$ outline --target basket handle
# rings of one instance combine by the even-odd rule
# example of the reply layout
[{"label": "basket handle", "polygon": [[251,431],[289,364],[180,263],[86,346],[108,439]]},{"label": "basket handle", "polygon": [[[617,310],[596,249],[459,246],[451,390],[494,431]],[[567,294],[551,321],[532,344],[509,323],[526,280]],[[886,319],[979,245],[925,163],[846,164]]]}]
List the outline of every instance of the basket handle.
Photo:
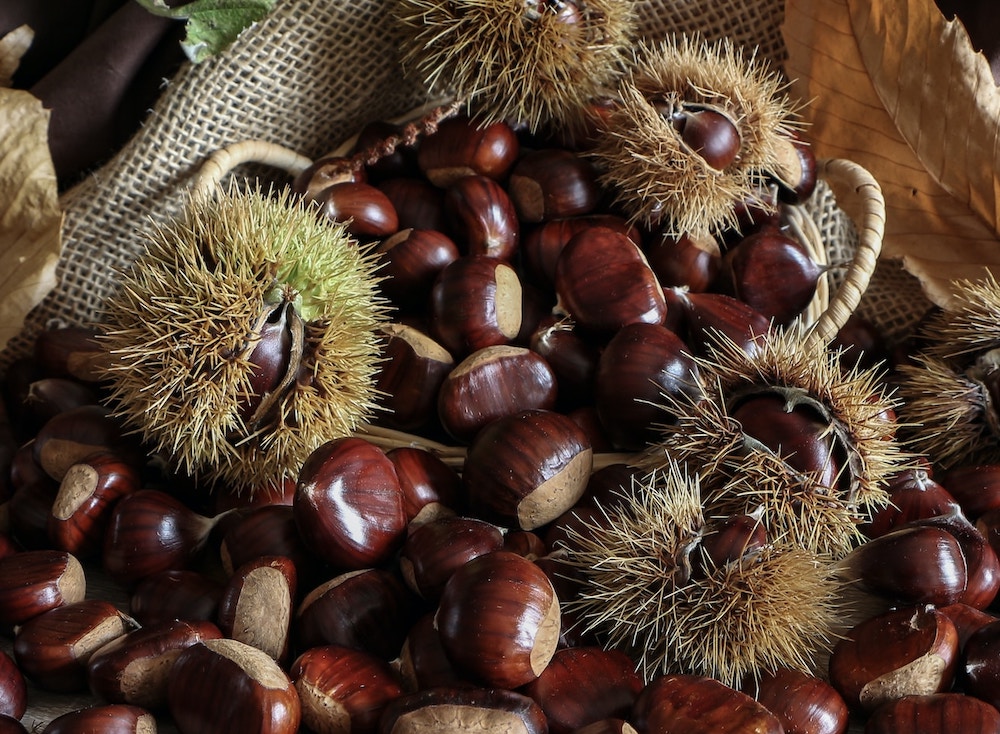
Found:
[{"label": "basket handle", "polygon": [[225,176],[237,166],[247,163],[258,163],[284,170],[294,177],[306,170],[313,163],[311,159],[281,145],[257,139],[249,139],[228,145],[214,152],[200,167],[192,186],[192,194],[199,199],[211,195],[217,188]]},{"label": "basket handle", "polygon": [[859,241],[843,282],[832,297],[829,304],[810,330],[808,340],[826,345],[832,341],[859,304],[867,288],[881,252],[885,226],[885,201],[879,184],[865,168],[852,161],[844,159],[825,159],[818,162],[818,173],[830,186],[839,205],[850,214],[858,231]]}]

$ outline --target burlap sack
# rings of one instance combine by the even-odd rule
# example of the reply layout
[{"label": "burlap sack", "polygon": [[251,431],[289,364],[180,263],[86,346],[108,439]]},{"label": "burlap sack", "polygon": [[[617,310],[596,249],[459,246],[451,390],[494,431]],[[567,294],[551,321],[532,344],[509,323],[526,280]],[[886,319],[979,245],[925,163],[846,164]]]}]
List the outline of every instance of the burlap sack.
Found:
[{"label": "burlap sack", "polygon": [[[59,286],[28,317],[23,331],[0,356],[0,371],[14,359],[28,353],[38,331],[50,325],[75,325],[99,321],[104,300],[115,286],[117,273],[128,266],[144,246],[140,232],[149,218],[160,220],[177,213],[192,176],[209,154],[226,145],[248,139],[272,141],[315,159],[371,120],[392,118],[419,105],[427,97],[419,84],[406,78],[397,60],[397,32],[385,0],[281,0],[268,18],[243,34],[226,54],[198,65],[186,65],[171,81],[142,129],[109,163],[63,196],[65,250],[58,270]],[[729,0],[720,4],[688,0],[642,0],[635,3],[640,32],[645,38],[658,39],[673,33],[698,33],[710,40],[726,37],[780,66],[785,54],[781,34],[783,0]],[[823,237],[850,249],[850,230],[841,217],[822,215]]]}]

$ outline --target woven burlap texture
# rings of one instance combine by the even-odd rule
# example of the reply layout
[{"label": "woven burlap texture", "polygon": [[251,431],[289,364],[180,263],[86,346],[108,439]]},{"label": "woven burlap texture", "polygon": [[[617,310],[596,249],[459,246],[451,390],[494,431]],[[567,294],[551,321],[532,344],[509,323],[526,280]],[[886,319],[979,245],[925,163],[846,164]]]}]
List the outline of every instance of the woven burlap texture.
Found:
[{"label": "woven burlap texture", "polygon": [[[87,324],[100,320],[103,302],[114,289],[118,274],[132,262],[145,246],[141,231],[152,220],[163,220],[178,213],[194,173],[212,151],[249,138],[278,143],[310,158],[319,157],[372,120],[393,118],[425,101],[427,95],[417,82],[407,78],[397,59],[397,30],[387,3],[382,0],[281,0],[267,19],[245,32],[225,54],[198,65],[186,65],[170,82],[143,127],[110,162],[64,195],[64,252],[58,269],[59,285],[27,318],[23,331],[0,356],[0,369],[5,369],[13,359],[28,354],[37,332],[51,325]],[[781,36],[782,0],[737,0],[721,3],[645,0],[634,5],[640,34],[648,40],[659,40],[671,34],[699,34],[709,40],[728,38],[779,66],[785,55]],[[841,227],[834,223],[824,236]]]}]

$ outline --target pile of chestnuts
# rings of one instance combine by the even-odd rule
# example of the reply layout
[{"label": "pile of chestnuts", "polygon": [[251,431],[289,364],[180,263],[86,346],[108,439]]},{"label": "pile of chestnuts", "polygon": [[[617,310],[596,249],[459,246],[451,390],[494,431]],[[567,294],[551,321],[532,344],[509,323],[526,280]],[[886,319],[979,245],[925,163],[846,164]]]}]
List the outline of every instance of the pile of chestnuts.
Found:
[{"label": "pile of chestnuts", "polygon": [[[380,287],[395,315],[381,336],[380,409],[368,431],[328,441],[308,456],[296,478],[271,491],[238,492],[179,473],[118,424],[100,379],[101,340],[87,328],[55,328],[39,335],[34,354],[10,366],[4,388],[0,618],[12,652],[0,655],[0,732],[17,731],[35,692],[93,694],[93,706],[61,715],[43,728],[48,734],[155,731],[158,725],[189,734],[216,732],[496,732],[613,734],[846,732],[852,723],[868,732],[1000,732],[1000,618],[989,611],[1000,586],[1000,470],[990,467],[955,468],[937,482],[929,465],[901,473],[890,489],[892,504],[863,528],[870,539],[841,561],[865,592],[885,605],[833,646],[828,671],[762,670],[735,686],[689,672],[642,677],[634,660],[579,627],[567,610],[574,583],[558,553],[578,529],[574,510],[608,504],[637,474],[620,455],[642,449],[669,418],[659,397],[690,391],[702,356],[720,333],[749,350],[768,329],[792,325],[810,301],[824,270],[782,226],[778,205],[808,198],[815,181],[808,146],[800,146],[803,174],[797,183],[762,180],[759,200],[733,203],[742,231],[674,235],[632,223],[616,211],[580,144],[542,140],[499,122],[483,127],[455,117],[430,136],[359,171],[345,173],[336,159],[321,159],[292,184],[296,194],[381,254]],[[863,323],[854,321],[841,335],[845,359],[873,356]],[[127,594],[127,607],[96,598],[90,578],[98,572]],[[714,539],[722,560],[726,541],[748,543],[745,526]],[[359,148],[393,131],[380,122],[361,132]]]}]

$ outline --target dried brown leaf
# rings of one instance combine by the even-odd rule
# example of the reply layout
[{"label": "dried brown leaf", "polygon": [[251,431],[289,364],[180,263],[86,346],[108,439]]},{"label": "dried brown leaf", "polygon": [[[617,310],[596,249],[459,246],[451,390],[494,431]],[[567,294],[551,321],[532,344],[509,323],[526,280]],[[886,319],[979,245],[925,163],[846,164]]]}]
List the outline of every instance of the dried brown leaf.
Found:
[{"label": "dried brown leaf", "polygon": [[888,214],[882,256],[901,260],[905,268],[920,280],[929,299],[947,307],[955,278],[978,278],[988,269],[1000,273],[1000,219],[997,202],[998,125],[1000,121],[1000,99],[986,59],[974,51],[960,22],[945,20],[932,0],[788,0],[783,31],[789,54],[786,70],[793,82],[793,93],[812,101],[807,113],[811,125],[809,133],[819,157],[846,157],[866,167],[882,185]]},{"label": "dried brown leaf", "polygon": [[9,32],[0,38],[0,87],[12,87],[12,79],[20,64],[21,59],[30,47],[34,37],[34,32],[28,25],[22,25]]},{"label": "dried brown leaf", "polygon": [[0,89],[0,200],[6,204],[0,215],[0,349],[20,331],[25,316],[56,284],[55,270],[61,250],[61,215],[57,194],[57,182],[48,146],[47,134],[49,114],[36,97],[22,90]]}]

